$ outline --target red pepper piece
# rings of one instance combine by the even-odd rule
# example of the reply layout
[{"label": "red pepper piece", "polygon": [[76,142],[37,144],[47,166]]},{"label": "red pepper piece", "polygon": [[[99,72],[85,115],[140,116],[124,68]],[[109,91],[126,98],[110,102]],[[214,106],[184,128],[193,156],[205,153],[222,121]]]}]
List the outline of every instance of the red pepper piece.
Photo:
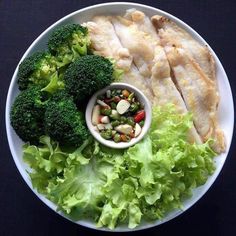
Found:
[{"label": "red pepper piece", "polygon": [[145,112],[146,111],[142,110],[138,112],[137,112],[135,116],[134,115],[134,120],[137,124],[138,123],[144,119],[145,117]]}]

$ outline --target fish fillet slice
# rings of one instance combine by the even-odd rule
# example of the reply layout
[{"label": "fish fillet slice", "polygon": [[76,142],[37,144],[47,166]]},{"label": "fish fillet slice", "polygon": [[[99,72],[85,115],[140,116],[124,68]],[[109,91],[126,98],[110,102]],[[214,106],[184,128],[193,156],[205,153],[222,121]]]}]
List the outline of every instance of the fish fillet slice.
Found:
[{"label": "fish fillet slice", "polygon": [[128,11],[127,9],[125,16],[123,17],[134,22],[140,31],[144,32],[148,38],[150,38],[152,41],[154,38],[155,42],[155,43],[160,44],[160,39],[157,33],[155,28],[152,23],[149,17],[147,16],[142,12],[135,9],[129,9]]},{"label": "fish fillet slice", "polygon": [[116,61],[116,66],[126,71],[128,71],[129,70],[132,63],[132,58],[128,50],[127,49],[122,47],[117,36],[116,35],[113,26],[105,16],[100,16],[98,17],[94,17],[92,22],[88,22],[85,24],[88,28],[92,46],[93,49],[95,54],[98,54],[105,57],[111,57],[115,59]]},{"label": "fish fillet slice", "polygon": [[164,43],[164,45],[168,45],[170,46],[174,45],[181,48],[185,49],[189,54],[189,55],[193,57],[207,76],[216,83],[216,79],[215,62],[207,46],[203,46],[201,45],[195,40],[191,37],[191,35],[184,30],[178,26],[174,22],[163,16],[156,15],[152,17],[152,21],[154,25],[158,31],[160,37]]},{"label": "fish fillet slice", "polygon": [[[177,89],[171,78],[170,73],[170,67],[165,53],[163,47],[160,46],[160,41],[155,28],[152,25],[150,20],[143,12],[133,9],[126,12],[125,18],[130,19],[133,23],[133,24],[137,26],[138,30],[144,33],[146,38],[145,43],[153,46],[153,61],[151,71],[151,82],[150,82],[154,96],[153,105],[163,106],[170,103],[174,104],[176,109],[178,113],[182,114],[186,114],[188,111],[181,95]],[[201,139],[194,126],[190,130],[188,136],[188,140],[192,143],[202,143]]]},{"label": "fish fillet slice", "polygon": [[[156,50],[155,63],[152,69],[152,78],[151,78],[153,90],[154,93],[156,98],[154,101],[155,101],[155,105],[159,105],[162,106],[167,104],[170,103],[174,104],[176,109],[179,114],[184,114],[188,113],[188,111],[181,95],[177,89],[170,76],[170,69],[169,64],[167,60],[166,55],[162,47],[159,47],[159,53],[157,48]],[[190,130],[188,134],[188,140],[192,143],[196,143],[201,145],[202,141],[194,126],[190,129]]]},{"label": "fish fillet slice", "polygon": [[88,27],[92,47],[95,53],[102,56],[107,57],[113,57],[116,61],[116,66],[125,71],[122,77],[122,81],[130,84],[136,87],[142,91],[152,102],[153,96],[144,79],[132,62],[132,57],[130,54],[128,49],[122,46],[116,34],[113,26],[107,17],[103,16],[98,16],[93,18],[94,21],[88,22],[84,25]]},{"label": "fish fillet slice", "polygon": [[166,46],[165,49],[168,60],[174,73],[177,84],[180,89],[187,107],[187,109],[193,113],[193,119],[195,126],[203,141],[213,138],[215,141],[213,148],[218,153],[225,151],[225,143],[223,131],[219,127],[217,119],[217,97],[215,85],[213,81],[208,78],[196,62],[186,53],[184,49],[174,47],[170,46]]},{"label": "fish fillet slice", "polygon": [[141,74],[146,78],[150,78],[151,74],[151,67],[152,69],[154,55],[153,50],[153,45],[148,43],[147,42],[148,38],[146,34],[138,29],[137,25],[136,25],[130,20],[120,16],[116,16],[118,17],[111,17],[111,21],[114,26],[115,30],[115,31],[121,42],[124,47],[128,49],[130,53],[133,57],[134,64],[135,64]]},{"label": "fish fillet slice", "polygon": [[149,99],[149,100],[153,105],[154,97],[153,99],[153,94],[149,87],[145,81],[145,80],[136,67],[137,66],[131,65],[130,69],[128,72],[124,73],[122,80],[124,82],[132,85],[136,87],[143,92],[145,96]]}]

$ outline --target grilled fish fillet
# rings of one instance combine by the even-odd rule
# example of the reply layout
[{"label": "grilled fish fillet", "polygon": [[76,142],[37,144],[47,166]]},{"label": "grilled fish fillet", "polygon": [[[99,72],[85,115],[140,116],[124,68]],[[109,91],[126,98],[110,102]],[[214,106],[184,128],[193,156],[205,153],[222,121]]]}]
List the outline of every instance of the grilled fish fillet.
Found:
[{"label": "grilled fish fillet", "polygon": [[124,82],[130,84],[134,86],[143,92],[146,97],[148,98],[151,103],[152,104],[153,104],[154,98],[153,94],[146,82],[144,78],[140,73],[136,67],[132,64],[129,71],[125,73],[124,74],[122,80]]},{"label": "grilled fish fillet", "polygon": [[[170,69],[169,64],[167,60],[166,55],[162,47],[158,47],[160,48],[156,49],[155,63],[152,69],[152,79],[151,77],[153,91],[155,95],[156,98],[154,99],[155,103],[155,105],[159,105],[161,106],[170,103],[174,104],[176,109],[178,113],[182,114],[186,114],[188,111],[181,95],[172,80],[170,74]],[[189,131],[188,135],[188,139],[191,143],[195,143],[194,142],[198,144],[202,143],[202,142],[201,138],[193,124],[193,126]]]},{"label": "grilled fish fillet", "polygon": [[215,62],[210,52],[207,47],[208,46],[203,46],[201,45],[195,40],[190,36],[191,35],[178,26],[174,22],[163,16],[156,15],[151,18],[154,25],[158,31],[160,38],[161,38],[164,45],[168,45],[170,46],[174,45],[181,48],[185,49],[189,54],[191,56],[192,56],[199,65],[205,74],[212,80],[216,83],[216,79]]},{"label": "grilled fish fillet", "polygon": [[93,21],[85,23],[85,26],[88,27],[92,47],[95,53],[102,56],[114,58],[116,61],[116,66],[124,71],[124,73],[122,77],[122,81],[130,84],[136,87],[142,91],[152,102],[153,96],[150,90],[147,85],[145,80],[132,62],[132,57],[128,49],[122,46],[116,34],[113,26],[107,17],[103,16],[98,16],[93,18]]},{"label": "grilled fish fillet", "polygon": [[133,22],[138,28],[138,29],[146,34],[147,38],[150,38],[155,40],[155,43],[160,44],[160,39],[156,31],[156,29],[153,25],[149,17],[147,16],[142,12],[135,9],[129,9],[128,11],[127,9],[125,16],[123,17]]},{"label": "grilled fish fillet", "polygon": [[121,42],[124,47],[128,49],[130,53],[133,57],[134,64],[135,64],[141,74],[146,78],[150,78],[151,74],[151,69],[153,65],[154,54],[153,51],[153,45],[146,42],[147,38],[148,40],[147,34],[146,34],[138,29],[137,25],[135,24],[130,20],[120,16],[116,16],[118,17],[111,17],[112,24],[114,25],[115,31]]},{"label": "grilled fish fillet", "polygon": [[[132,21],[134,31],[129,32],[136,35],[132,35],[132,39],[137,35],[142,36],[143,44],[152,46],[152,52],[151,58],[153,58],[152,62],[150,63],[151,67],[150,76],[150,84],[154,95],[153,104],[154,105],[162,106],[170,103],[174,104],[177,111],[181,114],[186,114],[188,111],[184,102],[180,94],[172,80],[170,74],[170,68],[164,49],[159,45],[160,41],[155,28],[152,25],[150,20],[143,12],[137,11],[134,9],[128,11],[124,17],[130,21],[127,27],[129,27]],[[192,143],[202,143],[201,139],[194,126],[189,130],[188,140]],[[145,54],[139,52],[139,57],[145,61]],[[121,41],[124,42],[125,40],[125,36],[121,34],[123,32],[120,32],[120,37],[124,40]],[[125,22],[120,17],[119,20]],[[123,28],[126,26],[122,26]]]},{"label": "grilled fish fillet", "polygon": [[167,57],[173,71],[177,85],[181,92],[188,110],[192,112],[193,116],[193,120],[196,128],[201,137],[204,142],[208,140],[209,138],[213,138],[215,141],[213,148],[216,152],[220,153],[225,150],[225,141],[223,132],[220,128],[218,124],[217,117],[217,102],[218,98],[216,92],[216,87],[214,81],[210,80],[205,74],[201,68],[188,54],[184,49],[171,46],[166,46],[165,49]]},{"label": "grilled fish fillet", "polygon": [[88,22],[85,24],[88,28],[91,41],[91,45],[93,49],[95,54],[98,54],[105,57],[111,57],[115,59],[116,61],[116,65],[117,67],[126,71],[129,71],[130,67],[132,63],[132,57],[127,49],[121,46],[121,44],[116,34],[112,25],[108,19],[104,16],[100,16],[98,17],[94,17],[94,18],[92,22]]}]

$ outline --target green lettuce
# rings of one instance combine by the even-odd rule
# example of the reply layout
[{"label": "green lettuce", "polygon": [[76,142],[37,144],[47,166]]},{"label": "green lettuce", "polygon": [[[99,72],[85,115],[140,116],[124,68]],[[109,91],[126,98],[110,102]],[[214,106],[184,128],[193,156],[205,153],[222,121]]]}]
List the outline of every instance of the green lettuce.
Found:
[{"label": "green lettuce", "polygon": [[96,222],[98,227],[108,227],[112,230],[119,223],[128,224],[128,228],[133,228],[140,224],[142,218],[149,220],[161,219],[171,210],[181,208],[183,200],[191,196],[193,189],[205,183],[209,175],[213,173],[215,168],[213,158],[215,154],[210,147],[212,140],[200,145],[187,143],[187,133],[192,124],[192,114],[181,115],[177,114],[172,104],[165,107],[153,108],[152,122],[149,132],[142,141],[126,150],[117,150],[102,146],[91,137],[75,150],[61,147],[47,136],[41,137],[41,145],[37,147],[27,144],[23,148],[23,159],[28,163],[32,170],[29,174],[34,188],[56,204],[59,210],[74,220],[91,218]]}]

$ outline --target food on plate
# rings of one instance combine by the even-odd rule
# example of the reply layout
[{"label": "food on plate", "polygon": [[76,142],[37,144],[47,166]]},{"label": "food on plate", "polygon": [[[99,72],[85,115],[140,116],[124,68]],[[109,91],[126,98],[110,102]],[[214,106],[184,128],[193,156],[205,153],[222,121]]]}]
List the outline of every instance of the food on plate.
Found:
[{"label": "food on plate", "polygon": [[181,48],[185,49],[190,56],[197,62],[203,71],[209,78],[215,82],[216,82],[215,62],[214,59],[207,46],[200,45],[196,40],[191,37],[189,33],[182,29],[176,24],[172,21],[163,16],[160,16],[156,15],[151,18],[154,25],[157,29],[158,31],[158,35],[160,36],[162,44],[170,46],[174,45]]},{"label": "food on plate", "polygon": [[32,143],[37,144],[40,138],[44,133],[43,118],[45,110],[45,105],[46,93],[41,91],[41,87],[37,84],[36,86],[30,87],[20,93],[16,98],[11,108],[10,119],[11,124],[14,129],[18,135],[23,141]]},{"label": "food on plate", "polygon": [[144,106],[138,100],[134,92],[132,92],[126,89],[109,89],[103,94],[98,96],[96,103],[93,108],[92,115],[91,119],[95,129],[100,133],[101,137],[107,140],[111,140],[117,143],[122,142],[128,142],[134,138],[138,137],[142,130],[145,120],[145,115]]},{"label": "food on plate", "polygon": [[[142,40],[144,44],[148,45],[152,45],[153,50],[152,53],[152,63],[151,70],[150,83],[154,96],[153,101],[153,105],[161,106],[165,105],[169,103],[175,104],[177,112],[181,114],[186,114],[188,111],[186,107],[185,103],[171,77],[171,69],[164,50],[160,45],[160,41],[159,37],[151,23],[150,19],[141,12],[134,9],[130,9],[125,16],[129,20],[129,25],[133,25],[132,24],[142,32]],[[189,129],[188,140],[192,143],[202,143],[201,139],[194,126]],[[140,57],[145,59],[145,55],[141,52]]]},{"label": "food on plate", "polygon": [[[151,83],[155,97],[154,104],[157,105],[162,106],[169,103],[175,104],[176,110],[179,114],[187,114],[188,112],[187,108],[183,99],[178,89],[174,83],[171,77],[171,69],[167,60],[166,55],[164,51],[161,47],[158,47],[157,51],[156,49],[155,64],[153,65],[152,72]],[[202,143],[201,139],[199,135],[194,126],[193,126],[189,129],[188,136],[188,140],[192,143],[198,143],[198,144]]]},{"label": "food on plate", "polygon": [[214,82],[207,77],[195,61],[188,57],[184,49],[173,47],[165,47],[165,49],[168,59],[173,71],[175,77],[176,83],[179,88],[184,99],[187,107],[189,111],[193,114],[193,121],[195,126],[203,141],[204,142],[210,138],[215,140],[213,147],[216,152],[220,153],[224,151],[225,149],[224,135],[218,124],[217,117],[217,112],[218,96],[216,92],[216,88]]},{"label": "food on plate", "polygon": [[[119,224],[128,224],[129,229],[138,226],[142,221],[162,219],[170,211],[181,208],[183,202],[187,197],[191,197],[193,189],[205,183],[214,170],[214,156],[224,151],[226,146],[223,132],[219,126],[217,115],[219,96],[215,72],[215,62],[208,48],[201,45],[175,23],[162,16],[153,16],[151,19],[142,12],[131,8],[122,16],[96,16],[81,25],[77,24],[70,24],[57,28],[48,39],[48,51],[38,52],[23,60],[19,67],[18,80],[20,91],[11,109],[11,124],[20,138],[26,142],[23,146],[23,158],[31,169],[29,173],[34,188],[58,206],[58,210],[75,221],[87,218],[92,219],[100,227],[114,228]],[[118,80],[139,88],[152,103],[152,122],[149,131],[141,141],[128,148],[119,150],[101,145],[91,136],[84,119],[84,106],[94,93]],[[93,107],[91,121],[94,127],[103,138],[112,141],[116,146],[120,142],[128,142],[132,139],[139,136],[145,123],[145,109],[134,93],[128,89],[107,89],[104,93],[98,96]]]},{"label": "food on plate", "polygon": [[58,91],[53,94],[49,101],[47,103],[44,118],[45,133],[49,135],[53,140],[57,141],[61,144],[71,146],[78,146],[82,144],[84,140],[88,138],[89,133],[86,126],[84,115],[82,112],[77,109],[76,105],[73,100],[73,98],[64,91]]},{"label": "food on plate", "polygon": [[[41,70],[47,68],[42,58],[46,55],[47,58],[53,58],[53,62],[59,60],[57,56],[53,56],[49,53],[41,52],[37,52],[22,62],[19,67],[19,75],[26,71],[27,65],[31,65],[35,67],[34,73],[25,73],[25,81],[30,81],[30,83],[14,102],[11,111],[11,123],[16,132],[23,141],[29,142],[34,144],[39,142],[39,138],[44,134],[48,134],[55,140],[66,145],[73,145],[78,146],[87,138],[88,132],[84,118],[84,110],[82,106],[77,103],[87,98],[88,101],[90,95],[98,89],[110,84],[114,79],[115,70],[111,61],[105,58],[95,55],[85,55],[70,63],[62,72],[60,66],[55,66],[54,74],[45,79],[44,74]],[[54,75],[60,74],[60,86],[58,86],[58,81]],[[68,29],[68,26],[64,29]]]},{"label": "food on plate", "polygon": [[132,57],[128,49],[123,47],[115,31],[114,27],[108,17],[102,16],[98,16],[91,19],[94,21],[90,21],[84,24],[88,27],[91,42],[91,46],[94,53],[102,56],[110,58],[111,57],[115,59],[117,68],[121,69],[123,70],[123,74],[120,81],[133,85],[139,89],[152,101],[153,95],[148,86],[145,79],[139,72],[137,68],[132,61],[133,61]]},{"label": "food on plate", "polygon": [[162,46],[164,47],[169,62],[172,69],[177,86],[180,90],[189,111],[193,112],[193,120],[196,128],[201,137],[203,142],[210,138],[215,140],[213,147],[216,152],[220,153],[225,150],[225,143],[223,131],[219,127],[217,119],[217,107],[219,102],[219,98],[215,73],[215,63],[213,58],[206,46],[202,46],[197,42],[185,31],[179,27],[173,22],[162,16],[153,16],[152,21],[158,30]]},{"label": "food on plate", "polygon": [[79,58],[71,64],[68,68],[65,73],[64,79],[65,83],[65,88],[68,92],[70,94],[74,97],[75,101],[81,101],[87,98],[97,91],[108,85],[113,82],[114,78],[113,76],[114,70],[112,62],[108,59],[97,55],[86,55],[86,56]]},{"label": "food on plate", "polygon": [[113,25],[114,25],[115,31],[121,42],[124,47],[127,48],[133,57],[133,60],[135,65],[138,69],[140,73],[144,78],[148,78],[151,74],[151,69],[153,62],[153,54],[154,48],[152,47],[156,45],[151,44],[150,45],[148,41],[144,41],[149,37],[145,37],[146,35],[145,33],[139,30],[137,26],[127,19],[124,18],[120,16],[116,16],[118,17],[112,17],[110,18]]},{"label": "food on plate", "polygon": [[127,9],[125,16],[124,14],[124,18],[129,20],[135,23],[139,30],[144,32],[145,34],[149,35],[159,43],[160,39],[159,40],[159,36],[156,31],[154,26],[151,21],[149,17],[147,16],[142,12],[135,9],[129,9],[128,11]]},{"label": "food on plate", "polygon": [[42,136],[40,140],[41,146],[25,144],[23,148],[23,159],[32,169],[30,175],[34,188],[56,204],[61,211],[75,221],[88,217],[94,220],[98,227],[108,227],[112,229],[120,223],[127,224],[130,229],[139,225],[142,219],[149,221],[163,218],[168,211],[181,207],[183,199],[190,197],[194,188],[205,183],[208,177],[214,170],[214,153],[209,146],[210,141],[204,144],[191,144],[186,141],[187,132],[192,123],[190,114],[182,115],[177,114],[173,105],[153,108],[152,124],[148,134],[144,139],[132,147],[124,150],[108,148],[89,138],[79,147],[69,151],[47,136]]},{"label": "food on plate", "polygon": [[110,21],[109,21],[107,17],[103,16],[93,17],[93,21],[84,24],[88,29],[91,42],[91,46],[93,50],[94,53],[105,57],[110,57],[114,59],[115,59],[117,67],[125,71],[129,71],[130,67],[132,63],[132,57],[127,49],[127,48],[122,47],[122,46],[114,30],[114,28]]},{"label": "food on plate", "polygon": [[81,56],[87,55],[88,53],[90,42],[88,34],[87,28],[82,26],[78,24],[67,24],[56,29],[50,36],[48,40],[48,48],[52,55],[55,55],[57,59],[58,65],[60,67],[64,66],[72,62],[76,59]]},{"label": "food on plate", "polygon": [[23,60],[19,66],[18,79],[19,90],[23,90],[27,88],[32,84],[46,86],[50,83],[52,77],[56,77],[56,81],[58,76],[56,70],[56,62],[54,57],[47,52],[37,52],[35,53],[29,57]]}]

